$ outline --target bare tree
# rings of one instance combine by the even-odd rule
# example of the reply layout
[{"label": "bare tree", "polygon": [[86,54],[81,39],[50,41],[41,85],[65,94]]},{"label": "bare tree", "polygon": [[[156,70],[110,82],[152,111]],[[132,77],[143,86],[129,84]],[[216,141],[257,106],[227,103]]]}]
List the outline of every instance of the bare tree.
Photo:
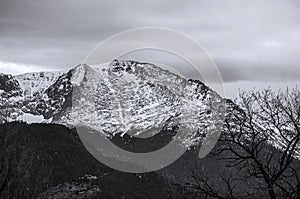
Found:
[{"label": "bare tree", "polygon": [[237,102],[240,108],[234,108],[227,114],[223,132],[218,145],[214,150],[211,157],[227,163],[223,168],[219,168],[216,175],[208,177],[207,172],[203,172],[198,169],[192,168],[191,171],[194,181],[193,183],[188,183],[189,186],[207,198],[266,198],[267,196],[272,199],[279,198],[300,198],[300,111],[300,92],[297,88],[291,91],[287,90],[274,93],[270,90],[259,92],[240,93],[240,101]]}]

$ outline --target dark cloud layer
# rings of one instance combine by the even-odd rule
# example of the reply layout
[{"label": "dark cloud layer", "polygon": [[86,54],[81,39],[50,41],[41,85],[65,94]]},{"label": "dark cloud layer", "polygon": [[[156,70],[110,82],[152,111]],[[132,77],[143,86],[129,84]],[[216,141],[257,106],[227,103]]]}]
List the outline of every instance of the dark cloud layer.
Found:
[{"label": "dark cloud layer", "polygon": [[[42,1],[30,0],[0,0],[0,63],[17,63],[30,65],[43,66],[43,69],[56,70],[74,66],[82,61],[91,49],[104,39],[118,32],[133,28],[151,26],[171,28],[184,33],[193,38],[205,47],[219,67],[225,81],[254,80],[300,81],[300,14],[299,10],[300,4],[299,0],[271,0],[267,1],[255,0],[243,1],[237,0],[219,1],[215,0],[185,1],[176,0],[172,1],[146,1],[130,0],[126,1],[106,0],[102,1],[62,0]],[[172,63],[180,68],[180,64],[170,60],[166,62]],[[163,59],[163,56],[155,59]]]}]

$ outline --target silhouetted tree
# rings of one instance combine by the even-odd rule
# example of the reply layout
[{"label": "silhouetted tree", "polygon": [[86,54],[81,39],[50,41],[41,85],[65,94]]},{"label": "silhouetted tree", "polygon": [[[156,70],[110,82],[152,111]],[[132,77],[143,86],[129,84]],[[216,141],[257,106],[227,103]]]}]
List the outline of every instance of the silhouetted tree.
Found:
[{"label": "silhouetted tree", "polygon": [[269,90],[258,92],[253,91],[241,93],[240,98],[237,102],[241,110],[233,110],[228,113],[225,121],[224,130],[217,146],[212,153],[211,157],[227,163],[222,169],[218,168],[217,174],[211,175],[204,171],[198,169],[197,165],[190,169],[194,182],[186,184],[200,194],[202,199],[204,195],[208,198],[264,198],[268,197],[272,199],[279,198],[300,198],[300,164],[299,160],[300,154],[300,93],[298,89],[294,89],[290,91],[288,90],[276,92]]}]

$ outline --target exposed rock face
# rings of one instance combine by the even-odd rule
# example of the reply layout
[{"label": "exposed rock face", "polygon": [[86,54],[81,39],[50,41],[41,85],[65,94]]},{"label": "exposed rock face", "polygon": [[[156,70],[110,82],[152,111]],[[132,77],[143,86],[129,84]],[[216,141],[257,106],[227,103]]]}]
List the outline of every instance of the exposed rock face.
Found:
[{"label": "exposed rock face", "polygon": [[13,76],[0,73],[0,91],[1,97],[10,98],[8,97],[13,97],[17,96],[21,94],[21,88],[18,81],[13,78]]}]

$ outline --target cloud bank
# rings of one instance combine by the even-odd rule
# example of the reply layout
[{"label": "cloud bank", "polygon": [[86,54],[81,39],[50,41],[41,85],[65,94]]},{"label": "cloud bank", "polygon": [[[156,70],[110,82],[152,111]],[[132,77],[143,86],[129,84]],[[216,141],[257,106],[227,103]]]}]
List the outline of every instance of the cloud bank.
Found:
[{"label": "cloud bank", "polygon": [[[160,1],[146,1],[130,0],[126,1],[108,0],[101,1],[95,0],[90,1],[70,0],[36,1],[32,0],[0,0],[0,65],[0,72],[5,72],[8,63],[16,64],[8,71],[12,73],[20,73],[23,69],[18,69],[26,66],[36,71],[40,66],[41,70],[59,70],[72,67],[81,63],[90,50],[100,42],[112,35],[128,29],[151,26],[170,28],[184,33],[203,45],[219,67],[225,82],[231,82],[247,80],[266,81],[300,81],[300,19],[299,13],[300,2],[296,0],[269,0],[265,1],[255,0],[248,1],[232,0],[224,1],[210,0],[190,1],[186,2],[177,0],[171,1],[164,0]],[[172,60],[165,60],[165,62],[176,65],[179,69],[184,70],[184,66],[179,62]],[[159,61],[167,57],[156,55],[153,59]]]}]

